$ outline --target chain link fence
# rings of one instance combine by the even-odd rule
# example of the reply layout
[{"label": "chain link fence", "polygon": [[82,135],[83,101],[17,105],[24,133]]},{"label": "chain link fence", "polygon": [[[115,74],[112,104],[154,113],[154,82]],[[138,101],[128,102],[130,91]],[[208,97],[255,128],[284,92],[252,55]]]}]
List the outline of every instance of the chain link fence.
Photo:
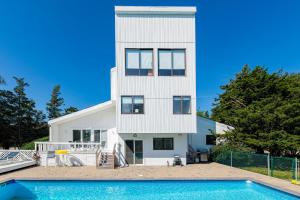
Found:
[{"label": "chain link fence", "polygon": [[300,163],[297,158],[281,157],[274,157],[267,154],[258,154],[243,152],[231,151],[227,151],[221,153],[215,157],[215,161],[222,164],[250,171],[282,179],[293,180],[293,179],[300,180]]}]

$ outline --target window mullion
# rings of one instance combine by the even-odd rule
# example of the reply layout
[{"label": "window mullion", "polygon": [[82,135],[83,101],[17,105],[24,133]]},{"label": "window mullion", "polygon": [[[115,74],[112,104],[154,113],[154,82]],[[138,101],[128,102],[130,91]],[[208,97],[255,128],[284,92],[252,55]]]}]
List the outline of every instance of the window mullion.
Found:
[{"label": "window mullion", "polygon": [[133,108],[134,110],[134,97],[133,96],[131,97],[132,99],[131,112],[132,115],[134,113]]},{"label": "window mullion", "polygon": [[173,76],[173,67],[174,63],[172,62],[174,62],[173,55],[173,51],[171,49],[171,76]]}]

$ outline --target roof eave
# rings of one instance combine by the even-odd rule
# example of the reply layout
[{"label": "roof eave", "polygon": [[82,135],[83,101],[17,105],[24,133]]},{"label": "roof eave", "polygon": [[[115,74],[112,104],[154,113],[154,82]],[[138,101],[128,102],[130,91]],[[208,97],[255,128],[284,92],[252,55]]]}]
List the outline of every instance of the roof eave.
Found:
[{"label": "roof eave", "polygon": [[61,123],[65,121],[77,118],[83,115],[86,115],[95,112],[99,111],[104,110],[113,106],[115,102],[111,100],[85,109],[84,109],[73,113],[56,118],[48,121],[48,125],[52,125],[56,123]]}]

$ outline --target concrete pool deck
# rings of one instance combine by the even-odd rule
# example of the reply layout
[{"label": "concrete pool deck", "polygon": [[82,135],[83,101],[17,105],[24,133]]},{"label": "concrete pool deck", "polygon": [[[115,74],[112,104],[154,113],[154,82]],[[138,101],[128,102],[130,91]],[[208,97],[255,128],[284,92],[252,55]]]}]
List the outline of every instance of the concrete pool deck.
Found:
[{"label": "concrete pool deck", "polygon": [[215,163],[210,163],[208,164],[196,164],[183,167],[172,167],[158,166],[160,167],[152,166],[135,166],[113,169],[97,169],[94,167],[33,167],[0,175],[0,182],[12,179],[64,179],[62,180],[71,179],[147,179],[224,179],[246,179],[251,180],[289,192],[300,196],[300,186],[294,185],[288,181],[259,174]]}]

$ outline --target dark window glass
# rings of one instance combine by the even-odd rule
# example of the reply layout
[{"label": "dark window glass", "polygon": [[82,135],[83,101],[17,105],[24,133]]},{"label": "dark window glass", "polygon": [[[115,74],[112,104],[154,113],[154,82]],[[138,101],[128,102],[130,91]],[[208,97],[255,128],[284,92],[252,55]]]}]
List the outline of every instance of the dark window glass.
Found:
[{"label": "dark window glass", "polygon": [[153,138],[153,150],[173,150],[174,148],[174,139],[172,138]]},{"label": "dark window glass", "polygon": [[83,142],[90,142],[91,140],[91,130],[85,130],[81,131],[83,132]]},{"label": "dark window glass", "polygon": [[160,76],[184,76],[185,74],[185,50],[183,49],[162,49],[158,50],[158,69],[159,67],[158,74]]},{"label": "dark window glass", "polygon": [[144,97],[142,96],[122,96],[121,99],[122,104],[121,105],[121,113],[124,114],[143,114],[144,112]]},{"label": "dark window glass", "polygon": [[94,130],[94,142],[100,142],[100,130]]},{"label": "dark window glass", "polygon": [[122,114],[128,114],[132,113],[133,109],[132,104],[132,97],[130,96],[126,97],[128,96],[124,97],[122,97],[121,100],[122,104],[121,108]]},{"label": "dark window glass", "polygon": [[174,96],[173,99],[173,114],[191,114],[191,97],[189,96]]},{"label": "dark window glass", "polygon": [[173,97],[173,113],[176,114],[181,114],[181,97]]},{"label": "dark window glass", "polygon": [[73,142],[81,142],[81,131],[79,130],[73,130]]},{"label": "dark window glass", "polygon": [[187,114],[191,113],[191,98],[189,97],[182,97],[182,112],[183,114]]},{"label": "dark window glass", "polygon": [[215,135],[206,135],[206,145],[216,145],[216,139]]},{"label": "dark window glass", "polygon": [[153,76],[153,50],[151,49],[125,49],[125,75],[128,76]]}]

